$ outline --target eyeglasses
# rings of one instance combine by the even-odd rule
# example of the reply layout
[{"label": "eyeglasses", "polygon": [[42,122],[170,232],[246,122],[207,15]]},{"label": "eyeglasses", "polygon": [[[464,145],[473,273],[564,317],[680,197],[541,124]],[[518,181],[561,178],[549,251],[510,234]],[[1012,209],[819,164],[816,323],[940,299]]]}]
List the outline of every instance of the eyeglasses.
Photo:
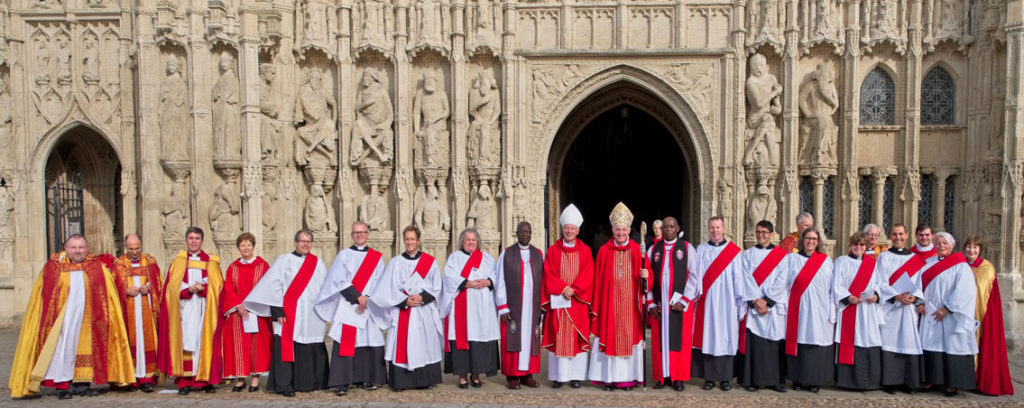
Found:
[{"label": "eyeglasses", "polygon": [[862,242],[858,242],[856,243],[852,243],[849,245],[854,246],[866,246],[866,244]]},{"label": "eyeglasses", "polygon": [[297,240],[294,242],[300,243],[304,243],[304,244],[308,243],[312,243],[314,241],[310,240]]},{"label": "eyeglasses", "polygon": [[352,234],[356,234],[360,235],[364,234],[368,234],[368,231],[353,231]]},{"label": "eyeglasses", "polygon": [[767,231],[756,230],[755,233],[757,235],[765,235],[770,234],[773,232]]}]

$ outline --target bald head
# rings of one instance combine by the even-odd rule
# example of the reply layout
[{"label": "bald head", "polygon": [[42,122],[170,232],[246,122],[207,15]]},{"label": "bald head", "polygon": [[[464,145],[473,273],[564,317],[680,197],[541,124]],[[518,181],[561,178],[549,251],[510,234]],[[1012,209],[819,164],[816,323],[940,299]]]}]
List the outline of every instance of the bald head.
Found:
[{"label": "bald head", "polygon": [[127,257],[132,261],[139,261],[142,251],[142,241],[140,237],[136,234],[129,234],[125,236],[124,243],[124,252]]}]

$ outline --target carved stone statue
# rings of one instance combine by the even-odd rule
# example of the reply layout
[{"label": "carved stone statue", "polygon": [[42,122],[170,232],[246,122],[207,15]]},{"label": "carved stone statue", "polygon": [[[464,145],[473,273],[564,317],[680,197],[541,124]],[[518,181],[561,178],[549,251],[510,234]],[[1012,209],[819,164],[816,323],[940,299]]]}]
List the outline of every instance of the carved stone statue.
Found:
[{"label": "carved stone statue", "polygon": [[863,15],[864,17],[863,25],[866,36],[864,42],[870,44],[886,40],[899,40],[903,38],[899,31],[899,21],[905,13],[899,10],[898,0],[869,0],[865,3]]},{"label": "carved stone statue", "polygon": [[959,39],[964,32],[964,22],[967,8],[966,3],[961,0],[942,0],[941,4],[942,10],[941,10],[938,33],[936,36],[939,40],[948,38]]},{"label": "carved stone statue", "polygon": [[733,215],[733,191],[732,183],[725,178],[720,178],[717,184],[717,189],[719,200],[719,215],[725,218],[725,221],[728,223]]},{"label": "carved stone statue", "polygon": [[491,71],[483,69],[473,82],[469,97],[469,105],[470,125],[468,135],[468,157],[470,165],[481,166],[496,166],[500,165],[501,138],[499,120],[501,112],[500,99],[500,94]]},{"label": "carved stone statue", "polygon": [[213,200],[208,208],[208,214],[211,230],[215,233],[222,233],[225,237],[237,231],[240,227],[238,220],[235,216],[239,213],[239,203],[234,196],[231,184],[222,184],[215,190]]},{"label": "carved stone statue", "polygon": [[11,221],[13,217],[15,209],[15,200],[16,198],[13,187],[9,185],[0,185],[0,237],[5,237],[5,238],[13,236],[14,229],[15,225]]},{"label": "carved stone statue", "polygon": [[260,105],[261,119],[260,123],[261,145],[261,160],[277,163],[278,157],[279,145],[278,141],[281,131],[281,124],[277,121],[278,113],[272,87],[273,82],[276,76],[276,70],[273,64],[266,63],[262,63],[259,68],[261,82],[260,83]]},{"label": "carved stone statue", "polygon": [[241,161],[240,95],[239,80],[235,70],[234,57],[229,53],[225,52],[220,55],[219,65],[220,75],[212,91],[212,103],[213,145],[214,159],[226,161]]},{"label": "carved stone statue", "polygon": [[443,20],[446,13],[441,12],[437,0],[418,0],[415,5],[418,22],[418,43],[428,43],[443,42],[442,36]]},{"label": "carved stone statue", "polygon": [[361,29],[362,37],[359,44],[378,44],[382,42],[386,42],[390,32],[392,17],[388,2],[381,0],[362,0],[362,20]]},{"label": "carved stone statue", "polygon": [[82,76],[83,81],[87,84],[95,84],[99,83],[100,79],[99,73],[100,69],[99,53],[97,48],[98,40],[95,35],[91,34],[84,37],[84,43],[85,49],[83,53],[82,64],[83,69]]},{"label": "carved stone statue", "polygon": [[437,238],[446,236],[450,232],[451,222],[448,212],[445,205],[439,198],[439,193],[436,185],[428,185],[426,189],[424,200],[418,205],[414,214],[414,221],[422,230],[425,237],[432,238]]},{"label": "carved stone statue", "polygon": [[776,218],[777,205],[771,194],[770,190],[767,185],[762,184],[757,187],[755,194],[748,199],[746,215],[746,231],[754,231],[757,221],[766,220],[775,224]]},{"label": "carved stone statue", "polygon": [[311,1],[307,0],[303,2],[303,12],[304,26],[303,35],[306,42],[313,41],[323,41],[326,37],[326,33],[324,28],[327,18],[326,6],[322,3],[318,1]]},{"label": "carved stone statue", "polygon": [[775,123],[775,116],[782,112],[781,99],[782,88],[775,76],[767,71],[767,65],[765,57],[759,54],[755,54],[750,59],[750,76],[745,83],[746,97],[748,105],[746,147],[744,155],[743,164],[747,166],[756,165],[766,167],[778,167],[780,162],[779,152],[781,140],[780,133]]},{"label": "carved stone statue", "polygon": [[493,195],[489,186],[485,184],[480,186],[477,192],[477,197],[473,201],[467,214],[467,226],[476,228],[480,231],[481,235],[488,236],[493,236],[497,232],[494,218],[496,210],[496,204],[493,199]]},{"label": "carved stone statue", "polygon": [[[40,38],[36,38],[36,47],[35,56],[36,66],[38,70],[34,78],[36,83],[49,82],[51,70],[50,63],[50,57],[48,43],[45,39]],[[68,63],[67,78],[69,82],[71,77],[70,70],[70,53],[68,53],[67,58]]]},{"label": "carved stone statue", "polygon": [[432,72],[423,73],[422,83],[413,100],[413,130],[416,137],[416,145],[415,164],[417,168],[426,168],[447,167],[449,160],[449,135],[447,123],[450,114],[448,97],[443,86],[439,86],[437,74]]},{"label": "carved stone statue", "polygon": [[337,165],[337,135],[335,131],[335,111],[336,103],[332,93],[323,86],[322,73],[316,68],[307,71],[305,83],[300,90],[296,101],[295,116],[298,120],[298,138],[302,143],[298,145],[295,154],[297,163],[301,166],[327,167]]},{"label": "carved stone statue", "polygon": [[780,44],[781,34],[779,31],[779,22],[784,19],[784,15],[779,6],[779,0],[753,0],[749,2],[748,11],[749,24],[752,29],[751,34],[748,38],[748,45],[761,44]]},{"label": "carved stone statue", "polygon": [[7,163],[12,162],[13,147],[12,126],[13,122],[12,111],[13,107],[12,103],[12,99],[6,85],[7,81],[5,78],[0,78],[0,161]]},{"label": "carved stone statue", "polygon": [[475,27],[475,43],[478,45],[494,45],[496,36],[495,31],[495,14],[492,0],[476,0],[475,18],[476,22]]},{"label": "carved stone statue", "polygon": [[359,220],[367,224],[368,228],[372,231],[378,231],[387,230],[389,214],[386,201],[383,195],[386,190],[386,186],[380,186],[379,192],[372,187],[371,188],[370,194],[365,195],[359,208]]},{"label": "carved stone statue", "polygon": [[833,83],[833,75],[831,63],[825,62],[818,65],[810,80],[804,84],[800,91],[799,106],[802,119],[800,123],[800,155],[801,161],[807,164],[830,165],[836,165],[836,147],[838,135],[838,129],[834,122],[833,114],[837,111],[839,104],[836,88]]},{"label": "carved stone statue", "polygon": [[166,75],[161,85],[160,108],[158,113],[161,138],[161,157],[166,160],[177,161],[183,161],[188,159],[187,149],[189,145],[187,134],[183,129],[187,129],[188,119],[188,89],[180,71],[179,61],[176,56],[170,55],[166,63]]},{"label": "carved stone statue", "polygon": [[57,78],[58,82],[64,84],[70,84],[72,80],[71,65],[71,59],[70,40],[66,34],[60,33],[57,37],[57,43],[58,47],[57,54],[58,69]]},{"label": "carved stone statue", "polygon": [[391,129],[394,117],[394,112],[390,97],[384,83],[384,73],[371,68],[364,71],[356,99],[356,117],[352,132],[350,158],[351,165],[358,167],[377,167],[390,164],[393,158],[393,133]]},{"label": "carved stone statue", "polygon": [[313,184],[310,188],[310,194],[305,203],[305,219],[306,227],[315,233],[332,232],[337,231],[333,207],[330,204],[322,187],[317,184]]}]

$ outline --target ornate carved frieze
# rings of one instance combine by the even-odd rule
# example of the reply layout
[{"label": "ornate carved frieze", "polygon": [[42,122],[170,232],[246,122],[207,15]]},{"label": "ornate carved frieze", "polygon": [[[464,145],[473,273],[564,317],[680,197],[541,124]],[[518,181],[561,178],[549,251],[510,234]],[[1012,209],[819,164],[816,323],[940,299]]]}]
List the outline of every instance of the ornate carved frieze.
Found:
[{"label": "ornate carved frieze", "polygon": [[798,101],[801,116],[800,127],[799,157],[802,164],[829,166],[835,166],[837,162],[838,127],[836,126],[834,116],[839,107],[839,96],[833,81],[834,76],[831,62],[827,61],[817,65],[815,70],[801,86]]}]

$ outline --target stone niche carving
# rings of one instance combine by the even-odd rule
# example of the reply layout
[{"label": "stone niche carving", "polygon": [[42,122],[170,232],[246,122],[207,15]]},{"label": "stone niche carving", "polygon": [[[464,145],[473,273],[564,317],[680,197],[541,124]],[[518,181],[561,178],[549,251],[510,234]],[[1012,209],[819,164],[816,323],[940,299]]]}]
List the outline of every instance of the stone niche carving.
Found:
[{"label": "stone niche carving", "polygon": [[802,30],[800,44],[806,53],[815,45],[824,43],[831,44],[839,49],[845,44],[844,37],[841,32],[842,26],[842,19],[840,7],[840,2],[833,0],[800,0],[800,17]]},{"label": "stone niche carving", "polygon": [[783,32],[785,21],[785,3],[779,0],[750,0],[747,6],[747,25],[749,34],[746,38],[746,46],[749,53],[762,45],[769,45],[777,52],[781,52],[784,40]]},{"label": "stone niche carving", "polygon": [[161,159],[167,161],[188,161],[188,138],[189,108],[188,103],[189,95],[187,85],[182,73],[182,60],[177,53],[167,53],[165,57],[165,75],[160,87],[160,97],[158,118],[161,138],[160,143]]},{"label": "stone niche carving", "polygon": [[415,168],[422,169],[448,168],[449,160],[449,137],[448,120],[450,116],[449,99],[444,87],[443,75],[439,72],[427,70],[423,75],[413,101],[413,130],[416,140],[414,158]]},{"label": "stone niche carving", "polygon": [[295,161],[300,166],[310,168],[337,168],[337,135],[335,130],[336,118],[336,102],[330,87],[324,85],[324,76],[319,68],[311,67],[305,73],[305,78],[296,98],[295,114],[297,129],[297,141],[295,151]]},{"label": "stone niche carving", "polygon": [[497,238],[497,208],[495,196],[489,184],[485,183],[476,188],[471,204],[467,213],[467,227],[475,227],[480,233],[482,240],[491,240]]},{"label": "stone niche carving", "polygon": [[445,53],[449,49],[448,41],[445,41],[451,29],[451,18],[449,12],[450,3],[446,0],[416,0],[413,4],[410,14],[410,35],[412,39],[409,46],[410,49],[433,48]]},{"label": "stone niche carving", "polygon": [[906,42],[906,6],[901,7],[902,0],[866,0],[861,6],[862,18],[862,36],[861,41],[866,47],[866,51],[881,43],[888,42],[894,45],[898,54],[904,54]]},{"label": "stone niche carving", "polygon": [[321,45],[326,45],[329,37],[330,27],[334,27],[333,8],[324,2],[317,0],[303,0],[301,3],[302,12],[297,16],[302,19],[300,25],[302,28],[302,38],[301,42],[303,46],[312,44]]},{"label": "stone niche carving", "polygon": [[213,128],[213,147],[214,161],[230,163],[241,161],[241,127],[240,94],[239,80],[236,70],[234,57],[231,52],[224,51],[219,54],[218,72],[219,76],[211,92],[211,99],[212,103],[211,116]]},{"label": "stone niche carving", "polygon": [[353,27],[358,27],[358,31],[354,34],[358,41],[358,48],[373,48],[386,54],[390,52],[389,48],[392,41],[392,35],[394,31],[394,16],[391,2],[382,0],[361,0],[356,3],[353,12],[354,16]]},{"label": "stone niche carving", "polygon": [[835,166],[837,162],[837,155],[836,148],[838,136],[838,129],[834,121],[834,115],[839,106],[838,92],[833,82],[834,75],[831,62],[825,62],[817,65],[816,69],[809,77],[800,88],[799,101],[799,107],[801,116],[800,127],[800,150],[799,155],[801,164],[825,166]]},{"label": "stone niche carving", "polygon": [[323,233],[333,234],[337,232],[337,225],[334,210],[330,200],[321,186],[317,184],[313,184],[310,188],[310,193],[305,203],[304,214],[305,227],[316,234]]},{"label": "stone niche carving", "polygon": [[13,107],[11,95],[7,85],[9,74],[6,69],[0,72],[0,163],[4,163],[4,166],[15,162],[13,140],[13,122],[12,109]]},{"label": "stone niche carving", "polygon": [[388,166],[393,162],[394,146],[392,126],[394,118],[393,106],[388,91],[388,78],[384,72],[375,68],[367,68],[362,73],[356,98],[355,111],[355,120],[352,131],[350,155],[350,164],[361,169],[376,167]]},{"label": "stone niche carving", "polygon": [[772,168],[778,168],[780,158],[779,154],[781,139],[781,135],[774,118],[782,112],[781,98],[782,88],[775,76],[769,73],[765,57],[760,54],[755,54],[750,59],[750,76],[747,80],[745,86],[748,109],[745,152],[744,153],[743,164],[748,167],[752,166]]},{"label": "stone niche carving", "polygon": [[0,240],[14,240],[16,224],[11,221],[15,219],[15,203],[18,190],[18,186],[14,178],[9,174],[3,174],[0,178]]},{"label": "stone niche carving", "polygon": [[241,231],[241,225],[239,221],[240,208],[239,195],[236,191],[236,186],[232,183],[226,183],[219,186],[214,192],[213,199],[207,210],[209,221],[215,240],[219,241],[224,240],[230,240]]},{"label": "stone niche carving", "polygon": [[476,0],[475,4],[467,4],[468,24],[470,34],[468,51],[473,52],[481,48],[486,48],[496,54],[500,48],[500,44],[499,27],[502,27],[502,15],[501,6],[497,0]]},{"label": "stone niche carving", "polygon": [[930,0],[925,2],[925,6],[923,10],[924,36],[923,42],[928,45],[929,50],[934,50],[935,46],[944,41],[954,41],[962,48],[974,40],[968,31],[970,7],[968,3],[961,0]]},{"label": "stone niche carving", "polygon": [[[31,97],[36,115],[43,120],[46,126],[42,129],[34,129],[39,132],[61,121],[70,106],[72,88],[70,35],[63,26],[41,25],[37,26],[31,36],[31,44],[27,50],[30,58],[35,64],[31,87]],[[56,61],[50,61],[53,55],[57,56]]]},{"label": "stone niche carving", "polygon": [[469,108],[470,124],[468,133],[467,150],[468,161],[470,166],[481,167],[495,167],[500,165],[501,153],[501,133],[499,120],[501,113],[501,96],[492,70],[482,69],[473,80],[469,96]]},{"label": "stone niche carving", "polygon": [[777,225],[776,220],[777,204],[775,200],[772,196],[770,188],[765,184],[759,184],[752,195],[747,199],[746,218],[746,232],[752,239],[756,224],[762,220],[771,221],[773,225]]},{"label": "stone niche carving", "polygon": [[273,91],[273,83],[276,78],[276,67],[270,63],[261,63],[259,67],[260,83],[260,124],[261,158],[265,165],[277,165],[279,161],[279,140],[282,136],[282,127],[278,119],[279,114]]}]

